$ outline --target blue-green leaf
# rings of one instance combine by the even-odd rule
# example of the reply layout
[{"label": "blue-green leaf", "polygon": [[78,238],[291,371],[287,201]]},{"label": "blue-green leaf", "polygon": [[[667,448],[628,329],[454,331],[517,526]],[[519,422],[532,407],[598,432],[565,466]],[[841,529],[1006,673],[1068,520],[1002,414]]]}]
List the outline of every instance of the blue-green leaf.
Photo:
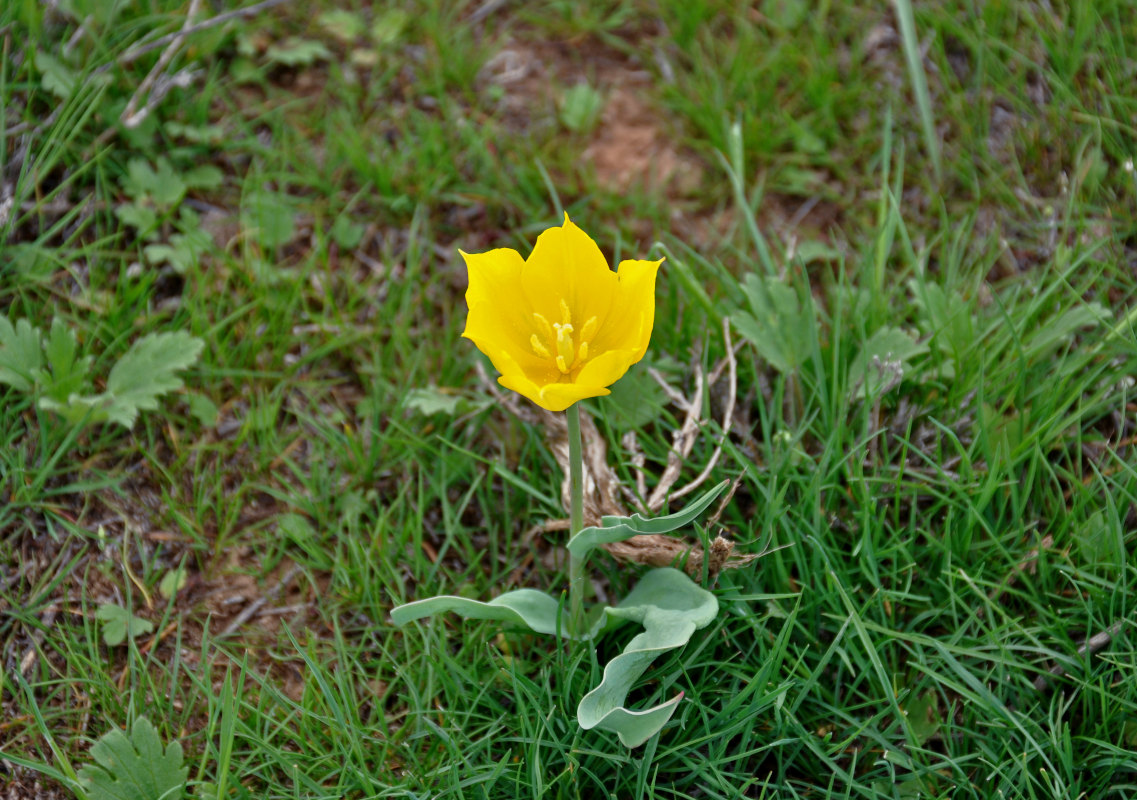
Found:
[{"label": "blue-green leaf", "polygon": [[729,484],[729,481],[723,481],[709,490],[696,500],[682,510],[673,514],[654,518],[646,518],[637,513],[629,517],[613,516],[606,516],[601,519],[601,527],[586,527],[572,537],[567,546],[570,552],[578,558],[583,558],[593,549],[601,544],[622,541],[636,535],[670,533],[690,523],[702,513]]},{"label": "blue-green leaf", "polygon": [[450,611],[467,618],[497,620],[525,626],[538,633],[555,634],[557,629],[558,602],[550,596],[533,589],[521,589],[503,594],[486,603],[457,596],[444,595],[404,604],[391,610],[391,618],[396,625],[403,625],[416,619]]},{"label": "blue-green leaf", "polygon": [[684,646],[695,631],[708,625],[718,613],[718,603],[714,595],[697,585],[681,571],[671,568],[651,570],[617,607],[603,610],[610,619],[639,622],[645,631],[633,638],[622,652],[605,667],[602,682],[581,700],[577,710],[578,723],[586,730],[594,728],[615,732],[626,747],[638,747],[659,731],[672,715],[682,697],[682,693],[650,709],[634,711],[624,707],[628,693],[654,659],[665,651]]}]

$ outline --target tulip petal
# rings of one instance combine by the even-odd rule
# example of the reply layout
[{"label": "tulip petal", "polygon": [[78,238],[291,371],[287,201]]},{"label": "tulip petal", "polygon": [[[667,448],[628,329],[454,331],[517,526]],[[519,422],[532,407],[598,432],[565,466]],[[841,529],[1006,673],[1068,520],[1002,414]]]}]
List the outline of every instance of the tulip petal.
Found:
[{"label": "tulip petal", "polygon": [[594,347],[599,351],[634,349],[635,356],[631,363],[637,363],[646,352],[654,324],[655,298],[655,283],[658,270],[663,258],[657,261],[625,260],[620,263],[617,275],[618,285],[613,309],[619,311],[611,314],[601,327],[594,341]]},{"label": "tulip petal", "polygon": [[537,404],[550,411],[562,411],[580,400],[591,397],[604,396],[611,393],[607,388],[600,386],[590,386],[573,383],[553,383],[541,388],[537,399],[530,397]]},{"label": "tulip petal", "polygon": [[471,307],[481,302],[501,300],[501,292],[519,293],[520,278],[525,262],[517,251],[507,248],[499,248],[484,253],[470,254],[458,250],[466,264],[468,272],[468,288],[466,294],[467,305]]},{"label": "tulip petal", "polygon": [[607,316],[616,294],[617,279],[594,240],[571,221],[566,213],[563,226],[546,229],[539,237],[521,273],[521,285],[530,305],[551,321],[561,321],[560,300],[565,301],[577,328],[594,315],[602,323]]},{"label": "tulip petal", "polygon": [[636,350],[628,349],[626,350],[612,350],[604,353],[590,360],[580,371],[576,376],[575,381],[578,385],[589,386],[608,386],[614,383],[622,377],[632,365],[642,358],[642,353],[638,354]]}]

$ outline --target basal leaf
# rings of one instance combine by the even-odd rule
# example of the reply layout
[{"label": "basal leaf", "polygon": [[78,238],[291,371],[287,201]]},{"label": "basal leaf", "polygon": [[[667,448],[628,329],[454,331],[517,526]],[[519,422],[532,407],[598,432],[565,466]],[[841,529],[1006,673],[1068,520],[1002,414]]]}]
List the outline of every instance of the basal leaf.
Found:
[{"label": "basal leaf", "polygon": [[61,402],[82,389],[92,360],[91,356],[77,357],[77,339],[74,331],[57,317],[52,322],[45,349],[46,361],[49,372],[41,372],[42,378],[41,382],[46,388],[47,395],[54,400]]},{"label": "basal leaf", "polygon": [[140,410],[151,410],[157,408],[157,397],[182,387],[182,380],[175,374],[195,363],[203,347],[203,342],[183,331],[150,334],[138,340],[113,367],[108,378],[106,395],[112,400],[106,411],[106,419],[131,428]]},{"label": "basal leaf", "polygon": [[44,89],[62,100],[68,100],[77,82],[75,72],[54,57],[42,51],[37,51],[34,60],[36,69],[41,73],[41,81]]},{"label": "basal leaf", "polygon": [[164,747],[157,731],[145,716],[135,719],[129,738],[124,731],[115,727],[102,736],[91,748],[90,753],[96,764],[84,766],[78,773],[79,780],[92,800],[179,800],[183,795],[189,768],[183,765],[182,745],[175,741]]},{"label": "basal leaf", "polygon": [[539,633],[556,634],[557,627],[558,602],[550,596],[532,589],[520,589],[503,594],[486,603],[457,596],[444,595],[404,604],[391,610],[392,621],[400,626],[417,619],[448,611],[452,611],[466,618],[496,620],[518,624]]},{"label": "basal leaf", "polygon": [[27,392],[32,390],[42,365],[42,333],[25,319],[18,320],[14,326],[6,317],[0,317],[0,382],[11,386],[17,390]]},{"label": "basal leaf", "polygon": [[681,571],[669,567],[651,570],[617,607],[603,609],[610,619],[636,622],[644,626],[644,631],[633,638],[621,654],[605,665],[602,682],[581,700],[577,710],[578,723],[586,730],[594,728],[615,732],[626,747],[638,747],[659,731],[672,715],[683,695],[679,694],[666,702],[649,709],[634,711],[624,707],[628,694],[651,663],[662,653],[683,646],[695,631],[708,625],[718,613],[718,602],[714,595],[697,585]]},{"label": "basal leaf", "polygon": [[148,620],[135,616],[127,609],[113,603],[107,603],[100,606],[95,615],[96,619],[103,623],[102,637],[107,646],[116,646],[124,642],[128,637],[133,638],[144,635],[153,631],[153,623]]},{"label": "basal leaf", "polygon": [[910,369],[910,360],[928,351],[928,346],[900,328],[885,327],[875,332],[865,343],[850,367],[849,378],[855,400],[870,396],[874,397],[895,387]]},{"label": "basal leaf", "polygon": [[797,369],[808,356],[816,323],[816,310],[809,294],[802,300],[795,289],[776,278],[749,274],[743,283],[742,288],[748,299],[751,312],[740,311],[731,315],[731,322],[741,335],[753,344],[758,353],[778,371],[787,374]]},{"label": "basal leaf", "polygon": [[729,484],[729,481],[723,481],[710,489],[682,510],[673,514],[654,518],[646,518],[639,514],[634,514],[630,517],[610,516],[603,516],[600,527],[586,527],[572,537],[567,546],[570,552],[578,558],[583,558],[593,549],[601,544],[622,541],[639,534],[659,534],[672,532],[690,523],[700,515]]}]

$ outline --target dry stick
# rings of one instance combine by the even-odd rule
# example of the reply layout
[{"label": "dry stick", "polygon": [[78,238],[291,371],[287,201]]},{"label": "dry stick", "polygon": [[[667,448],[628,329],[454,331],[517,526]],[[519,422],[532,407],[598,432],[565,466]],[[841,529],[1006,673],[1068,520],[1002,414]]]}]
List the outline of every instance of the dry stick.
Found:
[{"label": "dry stick", "polygon": [[681,474],[683,460],[689,455],[697,438],[704,386],[704,375],[701,368],[695,367],[695,390],[693,399],[689,400],[669,385],[660,373],[653,368],[648,371],[673,401],[687,412],[683,425],[672,437],[672,445],[664,472],[648,501],[648,507],[653,513],[659,511],[663,506],[669,491]]},{"label": "dry stick", "polygon": [[[1094,635],[1083,643],[1075,653],[1076,657],[1081,657],[1087,654],[1091,655],[1106,647],[1121,630],[1127,620],[1121,620],[1106,630]],[[1039,691],[1044,690],[1050,683],[1052,677],[1060,677],[1068,671],[1060,664],[1055,664],[1046,674],[1038,676],[1033,683],[1034,688]]]},{"label": "dry stick", "polygon": [[[736,364],[729,329],[729,318],[723,318],[723,334],[726,347],[726,355],[728,370],[728,396],[723,418],[722,430],[717,444],[711,458],[698,476],[685,486],[673,493],[670,499],[675,500],[683,497],[698,488],[709,476],[721,456],[724,444],[729,434],[733,419],[737,390],[737,379]],[[708,383],[713,384],[721,370],[716,369]]]},{"label": "dry stick", "polygon": [[183,44],[188,34],[187,31],[192,27],[191,20],[200,8],[201,0],[191,0],[183,26],[174,36],[154,66],[139,85],[128,101],[120,117],[120,122],[127,128],[135,128],[148,116],[150,109],[149,103],[141,112],[135,111],[141,97],[150,90],[160,73],[164,71]]},{"label": "dry stick", "polygon": [[[183,39],[188,36],[213,27],[235,18],[251,16],[268,9],[291,1],[289,0],[264,0],[263,2],[217,15],[197,24],[185,26],[179,31],[165,35],[145,44],[132,49],[117,58],[113,65],[122,66],[133,62],[143,55],[161,47],[174,40]],[[107,64],[95,70],[96,74],[109,70],[112,64]]]},{"label": "dry stick", "polygon": [[222,638],[231,634],[255,616],[265,604],[275,599],[285,587],[300,570],[300,565],[294,565],[278,582],[274,587],[252,603],[245,607],[242,611],[221,633],[217,638]]}]

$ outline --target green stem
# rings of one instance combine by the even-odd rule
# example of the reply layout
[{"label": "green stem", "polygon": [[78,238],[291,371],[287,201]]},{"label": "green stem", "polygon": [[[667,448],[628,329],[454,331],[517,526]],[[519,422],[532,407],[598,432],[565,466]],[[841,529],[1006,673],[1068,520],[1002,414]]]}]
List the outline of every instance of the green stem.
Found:
[{"label": "green stem", "polygon": [[[569,470],[571,502],[569,539],[583,529],[583,467],[579,410],[577,405],[573,404],[566,411],[569,452]],[[583,602],[587,584],[585,580],[583,560],[569,553],[569,598],[571,629],[574,634],[583,633]]]}]

